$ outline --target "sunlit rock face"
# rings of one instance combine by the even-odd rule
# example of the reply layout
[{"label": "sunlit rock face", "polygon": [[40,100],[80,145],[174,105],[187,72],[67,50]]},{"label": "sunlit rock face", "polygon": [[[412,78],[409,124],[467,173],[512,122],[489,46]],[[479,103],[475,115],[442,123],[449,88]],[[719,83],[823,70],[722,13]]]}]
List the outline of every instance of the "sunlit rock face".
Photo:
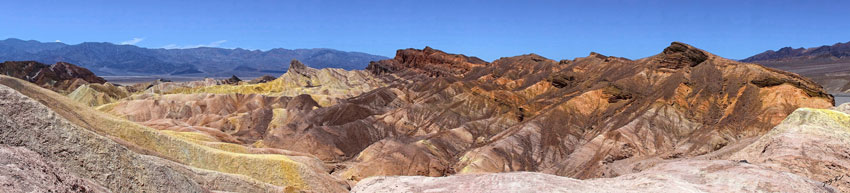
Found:
[{"label": "sunlit rock face", "polygon": [[646,158],[659,157],[663,159],[701,155],[717,150],[742,138],[762,135],[785,118],[790,112],[799,107],[828,108],[832,103],[832,97],[824,93],[820,86],[793,74],[772,70],[753,64],[740,63],[722,58],[684,44],[674,42],[659,55],[633,61],[593,54],[589,57],[566,62],[566,67],[554,73],[563,87],[550,92],[552,98],[561,100],[550,105],[544,103],[536,116],[495,138],[493,142],[465,153],[456,167],[465,173],[507,171],[538,171],[580,178],[609,177],[632,172],[633,163]]},{"label": "sunlit rock face", "polygon": [[115,102],[119,100],[131,96],[131,91],[127,89],[129,87],[117,86],[111,83],[97,84],[99,83],[92,83],[88,84],[85,84],[78,87],[74,91],[67,95],[68,97],[77,102],[90,106],[94,107]]},{"label": "sunlit rock face", "polygon": [[850,104],[844,104],[832,110],[804,108],[797,109],[778,125],[762,136],[751,142],[743,142],[743,147],[731,152],[731,156],[718,160],[704,160],[708,157],[680,158],[661,161],[654,166],[635,173],[627,174],[612,178],[600,178],[583,180],[537,173],[508,173],[462,174],[446,177],[424,177],[402,176],[370,177],[359,182],[352,192],[404,192],[409,191],[432,192],[483,192],[516,191],[593,192],[783,192],[787,191],[800,192],[847,192],[850,182],[846,179],[850,172],[850,162],[847,158],[850,153],[850,119],[846,109]]},{"label": "sunlit rock face", "polygon": [[395,58],[391,59],[371,62],[366,69],[376,74],[381,74],[407,72],[411,72],[419,74],[423,74],[432,77],[462,76],[474,68],[486,65],[487,62],[476,57],[469,57],[462,55],[452,54],[448,54],[442,51],[427,47],[421,50],[409,48],[409,49],[398,50]]},{"label": "sunlit rock face", "polygon": [[[555,61],[533,54],[499,59],[491,63],[475,64],[466,56],[449,54],[431,49],[399,51],[395,59],[373,63],[368,69],[392,82],[389,86],[301,115],[281,127],[270,129],[264,141],[269,146],[313,154],[324,160],[341,162],[343,169],[336,172],[344,178],[355,181],[374,175],[416,175],[439,176],[463,173],[522,171],[535,171],[578,178],[612,177],[635,172],[648,167],[636,163],[650,158],[659,160],[693,157],[715,151],[742,139],[760,136],[778,124],[789,114],[799,107],[826,108],[832,106],[833,99],[814,83],[797,75],[725,59],[683,43],[674,42],[660,54],[637,60],[605,56],[596,53],[573,60]],[[287,143],[296,140],[301,143]]]}]

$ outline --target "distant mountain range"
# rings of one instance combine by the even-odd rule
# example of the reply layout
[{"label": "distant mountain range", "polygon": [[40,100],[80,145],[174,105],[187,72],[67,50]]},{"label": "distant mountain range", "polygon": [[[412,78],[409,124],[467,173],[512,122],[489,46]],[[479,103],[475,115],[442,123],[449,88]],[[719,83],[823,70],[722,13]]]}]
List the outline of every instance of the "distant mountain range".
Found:
[{"label": "distant mountain range", "polygon": [[822,85],[830,92],[835,93],[850,92],[850,42],[845,43],[837,43],[830,46],[824,46],[808,48],[796,48],[786,47],[782,48],[777,51],[769,50],[742,60],[744,62],[756,63],[771,67],[796,73],[810,78]]},{"label": "distant mountain range", "polygon": [[348,52],[325,48],[305,49],[291,49],[276,48],[267,51],[203,47],[186,49],[153,49],[140,47],[132,45],[118,45],[110,43],[102,43],[88,42],[72,45],[56,42],[42,42],[31,40],[27,41],[13,38],[0,41],[0,61],[38,61],[44,63],[69,62],[84,67],[101,76],[118,75],[164,75],[197,76],[228,77],[232,75],[243,76],[255,76],[270,75],[277,76],[287,71],[288,63],[293,59],[297,59],[314,68],[322,68],[363,69],[372,61],[387,59],[387,57],[357,52]]}]

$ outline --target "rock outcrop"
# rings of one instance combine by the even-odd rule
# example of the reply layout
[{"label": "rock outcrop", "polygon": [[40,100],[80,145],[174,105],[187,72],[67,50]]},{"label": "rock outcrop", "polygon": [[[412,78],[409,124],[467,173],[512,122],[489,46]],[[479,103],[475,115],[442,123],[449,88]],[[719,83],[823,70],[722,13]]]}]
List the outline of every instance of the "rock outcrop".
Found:
[{"label": "rock outcrop", "polygon": [[236,85],[243,81],[242,80],[236,76],[234,75],[233,74],[230,78],[223,80],[222,81],[223,84],[227,84]]},{"label": "rock outcrop", "polygon": [[87,69],[65,62],[59,62],[53,65],[47,65],[33,61],[7,61],[0,64],[0,72],[4,75],[26,80],[41,86],[61,93],[66,94],[74,90],[79,86],[88,83],[105,83],[106,80],[95,75]]},{"label": "rock outcrop", "polygon": [[74,91],[67,95],[68,97],[77,102],[90,106],[94,107],[114,102],[119,100],[130,96],[131,92],[125,87],[121,86],[117,86],[111,83],[97,84],[99,83],[92,83],[90,84],[85,84],[78,87]]},{"label": "rock outcrop", "polygon": [[837,109],[844,109],[844,112],[832,110],[802,108],[795,111],[790,115],[779,125],[752,144],[733,155],[731,159],[745,160],[751,163],[762,165],[775,170],[795,173],[832,186],[841,192],[850,192],[850,117],[846,110],[850,104],[846,104]]},{"label": "rock outcrop", "polygon": [[476,67],[485,66],[487,62],[476,57],[469,57],[457,54],[448,54],[442,51],[434,49],[426,46],[423,50],[411,49],[398,50],[395,59],[382,60],[375,62],[371,62],[366,69],[376,74],[393,73],[398,73],[404,71],[408,71],[423,74],[434,77],[457,76],[461,76]]}]

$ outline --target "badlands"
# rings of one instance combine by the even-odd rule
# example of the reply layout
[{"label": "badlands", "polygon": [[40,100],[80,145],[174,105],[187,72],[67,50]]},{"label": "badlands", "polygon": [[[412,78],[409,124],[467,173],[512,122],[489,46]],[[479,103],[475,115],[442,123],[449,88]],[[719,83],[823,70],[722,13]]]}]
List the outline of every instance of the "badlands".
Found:
[{"label": "badlands", "polygon": [[556,61],[534,54],[506,57],[490,62],[475,57],[447,53],[431,48],[398,50],[395,58],[372,62],[364,70],[314,69],[294,59],[281,77],[243,81],[238,78],[184,82],[157,81],[134,85],[111,84],[85,69],[64,62],[50,66],[34,62],[5,62],[0,68],[0,152],[0,192],[476,192],[850,192],[850,104],[841,105],[817,83],[796,74],[723,58],[684,43],[674,42],[657,55],[635,60],[592,53],[588,57]]}]

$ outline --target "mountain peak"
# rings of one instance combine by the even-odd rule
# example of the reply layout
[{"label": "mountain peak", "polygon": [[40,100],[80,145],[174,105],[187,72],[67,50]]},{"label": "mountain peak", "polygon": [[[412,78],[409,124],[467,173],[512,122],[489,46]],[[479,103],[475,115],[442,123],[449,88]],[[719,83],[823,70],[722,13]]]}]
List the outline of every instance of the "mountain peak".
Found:
[{"label": "mountain peak", "polygon": [[746,62],[763,63],[773,65],[781,65],[773,63],[779,63],[784,64],[789,62],[786,61],[799,61],[796,63],[805,63],[806,60],[817,60],[818,57],[824,58],[833,57],[838,58],[850,56],[850,42],[844,43],[839,42],[830,46],[826,45],[817,47],[803,48],[804,47],[795,48],[788,46],[779,49],[775,51],[770,50],[754,55],[740,61]]},{"label": "mountain peak", "polygon": [[418,72],[432,77],[453,76],[461,76],[476,66],[483,66],[489,63],[476,57],[470,57],[460,54],[450,54],[427,46],[422,50],[411,48],[397,50],[396,56],[392,59],[383,60],[370,63],[367,69],[377,74],[385,73],[389,73],[408,70]]},{"label": "mountain peak", "polygon": [[688,66],[693,67],[709,59],[713,55],[700,49],[699,49],[687,44],[679,42],[672,42],[668,47],[664,49],[662,53],[658,55],[660,61],[658,66],[664,68],[677,69],[682,68]]},{"label": "mountain peak", "polygon": [[309,67],[298,60],[297,59],[293,59],[290,63],[289,70],[288,68],[287,73],[291,72],[299,74],[306,76],[310,76],[315,74],[316,69],[312,68]]}]

